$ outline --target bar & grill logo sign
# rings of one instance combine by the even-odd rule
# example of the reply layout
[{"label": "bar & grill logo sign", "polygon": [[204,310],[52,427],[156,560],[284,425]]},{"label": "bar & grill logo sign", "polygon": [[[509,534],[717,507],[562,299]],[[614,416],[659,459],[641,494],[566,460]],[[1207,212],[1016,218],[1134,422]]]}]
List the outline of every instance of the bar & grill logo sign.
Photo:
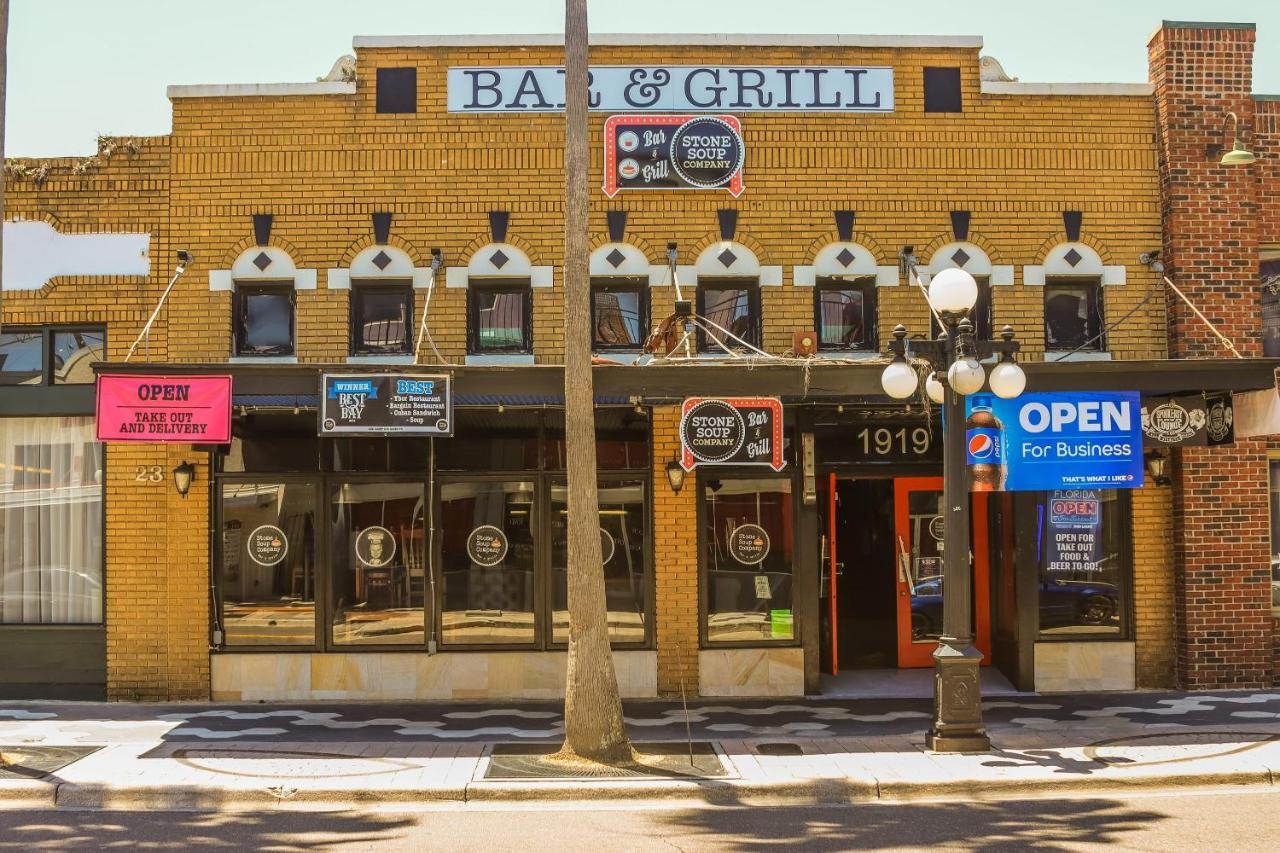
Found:
[{"label": "bar & grill logo sign", "polygon": [[616,115],[606,120],[604,129],[605,147],[604,193],[610,198],[623,189],[727,189],[735,198],[742,193],[744,186],[742,170],[745,160],[745,148],[740,121],[732,115]]},{"label": "bar & grill logo sign", "polygon": [[687,398],[683,404],[680,431],[682,449],[681,466],[688,472],[699,466],[730,465],[763,465],[780,472],[785,464],[782,455],[783,433],[783,415],[781,402],[776,398]]}]

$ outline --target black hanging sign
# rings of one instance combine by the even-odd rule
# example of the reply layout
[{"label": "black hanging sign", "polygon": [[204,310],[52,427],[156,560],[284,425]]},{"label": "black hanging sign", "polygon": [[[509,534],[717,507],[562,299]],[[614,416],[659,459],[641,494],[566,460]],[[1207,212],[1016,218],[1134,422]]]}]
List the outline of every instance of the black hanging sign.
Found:
[{"label": "black hanging sign", "polygon": [[1145,447],[1182,446],[1210,446],[1230,443],[1234,441],[1232,396],[1229,391],[1210,395],[1144,396],[1142,402],[1142,424]]},{"label": "black hanging sign", "polygon": [[785,464],[782,455],[783,435],[783,414],[781,401],[776,398],[688,398],[683,402],[680,434],[682,450],[681,465],[687,472],[701,465],[764,465],[781,472]]},{"label": "black hanging sign", "polygon": [[606,120],[604,129],[605,147],[604,193],[611,198],[621,189],[726,189],[736,198],[744,189],[742,169],[745,161],[745,149],[740,121],[732,115],[615,115]]},{"label": "black hanging sign", "polygon": [[319,432],[320,436],[354,434],[451,436],[453,432],[452,405],[450,377],[446,375],[358,374],[323,374],[321,380],[321,396],[319,410]]}]

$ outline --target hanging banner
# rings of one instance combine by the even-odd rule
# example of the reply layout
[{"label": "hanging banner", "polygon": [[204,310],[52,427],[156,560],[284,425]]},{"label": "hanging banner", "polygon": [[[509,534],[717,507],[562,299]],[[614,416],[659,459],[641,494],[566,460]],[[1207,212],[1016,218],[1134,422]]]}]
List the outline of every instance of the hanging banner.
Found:
[{"label": "hanging banner", "polygon": [[96,428],[98,441],[215,444],[225,444],[231,442],[232,394],[232,378],[228,376],[147,375],[98,375],[96,391]]},{"label": "hanging banner", "polygon": [[321,389],[319,413],[319,436],[356,434],[452,436],[453,428],[450,377],[445,375],[358,374],[324,374],[321,378]]},{"label": "hanging banner", "polygon": [[1139,392],[1031,392],[1008,401],[983,392],[966,397],[966,460],[971,491],[1029,491],[1092,488],[1139,488],[1144,484],[1143,443]]},{"label": "hanging banner", "polygon": [[1145,445],[1149,447],[1218,445],[1232,442],[1234,438],[1234,415],[1231,393],[1206,395],[1156,396],[1144,397],[1142,401],[1142,425]]},{"label": "hanging banner", "polygon": [[688,398],[683,403],[680,427],[681,448],[681,466],[688,472],[699,466],[734,465],[764,465],[781,472],[785,464],[782,456],[783,434],[783,414],[781,401],[776,398]]},{"label": "hanging banner", "polygon": [[743,193],[744,183],[742,171],[745,160],[745,149],[740,121],[732,115],[616,115],[608,118],[604,125],[605,157],[604,192],[609,198],[624,189],[727,189],[734,198]]}]

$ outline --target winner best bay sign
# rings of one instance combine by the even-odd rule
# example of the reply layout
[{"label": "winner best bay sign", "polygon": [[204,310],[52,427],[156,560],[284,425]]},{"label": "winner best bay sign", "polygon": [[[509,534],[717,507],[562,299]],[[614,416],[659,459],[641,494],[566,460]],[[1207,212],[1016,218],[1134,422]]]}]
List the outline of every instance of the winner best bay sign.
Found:
[{"label": "winner best bay sign", "polygon": [[[889,67],[835,66],[740,66],[666,65],[662,66],[593,66],[590,72],[589,109],[610,112],[764,111],[783,112],[892,112],[894,108],[893,69]],[[490,67],[456,67],[448,69],[448,108],[450,112],[496,113],[513,112],[552,112],[564,110],[564,68],[555,66],[494,66]]]}]

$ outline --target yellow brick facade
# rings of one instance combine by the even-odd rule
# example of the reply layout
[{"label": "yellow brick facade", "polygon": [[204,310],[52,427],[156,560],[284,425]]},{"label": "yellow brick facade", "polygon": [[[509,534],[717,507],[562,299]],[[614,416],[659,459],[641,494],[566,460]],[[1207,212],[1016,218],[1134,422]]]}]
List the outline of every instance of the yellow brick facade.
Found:
[{"label": "yellow brick facade", "polygon": [[[341,363],[348,355],[348,291],[329,288],[329,274],[373,243],[370,215],[392,212],[391,242],[424,267],[437,246],[447,267],[461,266],[489,240],[489,210],[510,210],[508,241],[553,270],[553,286],[533,289],[533,349],[538,364],[558,364],[563,350],[562,267],[563,119],[559,114],[477,115],[447,113],[444,82],[449,66],[558,65],[560,49],[536,47],[372,48],[358,51],[356,94],[175,98],[171,135],[138,141],[136,152],[118,150],[86,175],[75,174],[73,160],[58,161],[44,183],[10,175],[6,187],[9,218],[45,218],[62,231],[145,231],[151,233],[152,274],[145,278],[60,278],[38,292],[4,294],[3,323],[95,322],[107,324],[109,360],[122,357],[167,284],[176,248],[196,255],[136,361],[219,364],[231,355],[231,293],[210,289],[208,276],[253,246],[251,215],[274,215],[270,244],[288,252],[297,267],[318,270],[318,287],[297,294],[297,361],[304,364]],[[605,211],[626,209],[626,241],[641,247],[651,264],[664,264],[667,242],[678,242],[681,265],[718,240],[717,209],[738,209],[737,240],[783,272],[782,285],[762,287],[763,348],[778,355],[791,349],[793,332],[814,327],[813,287],[796,286],[793,273],[836,238],[833,210],[855,210],[854,238],[886,266],[909,244],[923,262],[951,238],[950,210],[972,211],[970,240],[1016,273],[1013,284],[993,288],[995,326],[1014,325],[1030,362],[1044,357],[1043,290],[1024,281],[1022,266],[1038,264],[1063,237],[1063,210],[1084,211],[1082,242],[1094,247],[1105,264],[1127,266],[1126,284],[1104,287],[1106,319],[1136,312],[1108,337],[1116,360],[1166,356],[1164,298],[1142,301],[1157,280],[1136,256],[1161,244],[1152,98],[1143,96],[983,94],[976,48],[645,46],[595,47],[594,64],[888,65],[895,71],[896,109],[888,114],[743,113],[747,189],[740,198],[709,191],[592,192],[591,225],[594,245],[606,242]],[[207,455],[182,446],[111,446],[107,453],[106,566],[109,696],[120,699],[185,699],[208,695],[209,476]],[[653,495],[658,691],[697,690],[698,664],[696,493],[693,476],[678,496],[666,486],[665,465],[675,455],[678,406],[653,411]],[[1142,491],[1135,502],[1136,551],[1139,663],[1148,684],[1166,683],[1168,639],[1156,599],[1170,596],[1166,493]],[[431,333],[445,360],[460,364],[466,352],[466,288],[435,287],[430,310]],[[418,69],[418,112],[404,116],[375,113],[376,68],[407,65]],[[899,321],[919,333],[928,328],[921,293],[902,282],[878,289],[881,343]],[[964,110],[955,114],[924,114],[921,81],[925,66],[960,67]],[[198,463],[197,484],[183,500],[168,485],[136,482],[138,466],[162,465],[166,472],[185,458]],[[590,184],[599,187],[603,166],[602,113],[592,113]],[[654,325],[672,312],[676,290],[666,284],[650,290]],[[427,291],[414,290],[420,315]]]}]

